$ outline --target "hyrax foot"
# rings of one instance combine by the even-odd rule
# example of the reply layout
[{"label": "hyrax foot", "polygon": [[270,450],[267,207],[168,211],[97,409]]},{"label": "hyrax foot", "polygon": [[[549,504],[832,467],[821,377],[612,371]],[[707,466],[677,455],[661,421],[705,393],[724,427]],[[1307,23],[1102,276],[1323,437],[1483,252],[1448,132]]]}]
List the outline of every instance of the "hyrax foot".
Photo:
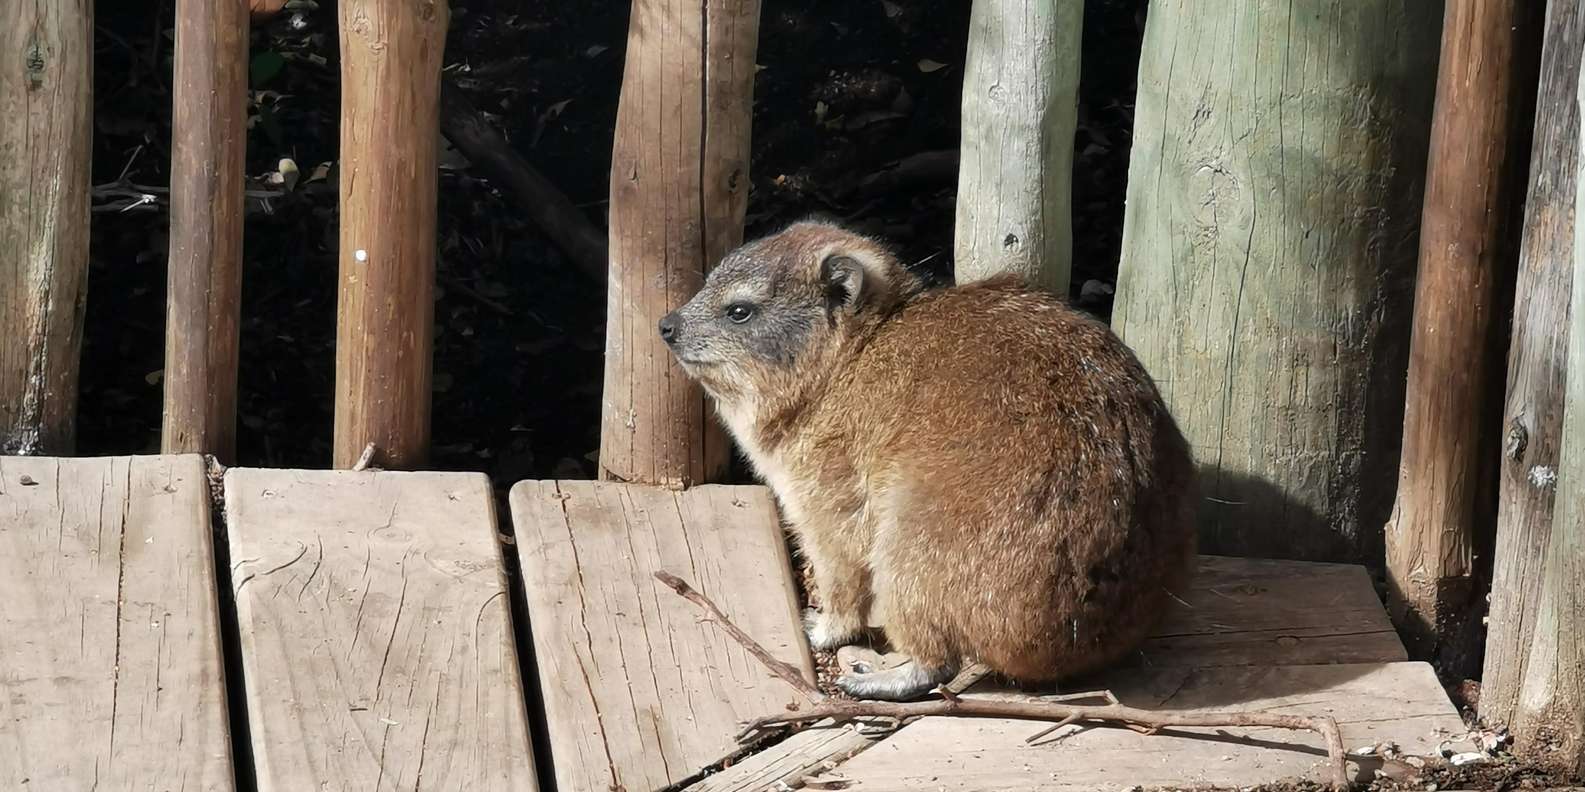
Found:
[{"label": "hyrax foot", "polygon": [[956,669],[946,665],[930,667],[911,659],[901,665],[879,672],[846,674],[837,679],[836,685],[847,694],[856,698],[901,701],[912,699],[924,695],[939,685],[951,680],[956,675]]},{"label": "hyrax foot", "polygon": [[822,611],[811,610],[806,612],[805,627],[811,648],[818,650],[832,650],[852,643],[859,637],[862,631],[861,619]]}]

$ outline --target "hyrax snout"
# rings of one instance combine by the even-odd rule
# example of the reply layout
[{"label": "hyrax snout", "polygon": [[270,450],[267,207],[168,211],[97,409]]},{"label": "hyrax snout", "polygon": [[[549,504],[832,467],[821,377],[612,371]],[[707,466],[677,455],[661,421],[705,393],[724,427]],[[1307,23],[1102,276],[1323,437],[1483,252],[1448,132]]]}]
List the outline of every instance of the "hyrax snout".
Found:
[{"label": "hyrax snout", "polygon": [[1120,658],[1146,636],[1171,595],[1186,583],[1194,551],[1195,474],[1188,446],[1140,362],[1106,326],[1009,277],[929,291],[878,242],[829,224],[806,221],[732,251],[710,274],[699,293],[660,322],[658,330],[687,374],[701,383],[752,466],[774,491],[813,572],[821,610],[810,618],[809,637],[816,648],[833,648],[858,638],[873,607],[890,643],[913,660],[886,671],[844,675],[838,686],[859,697],[901,699],[923,694],[973,660],[1021,681],[1047,681],[1079,674]]}]

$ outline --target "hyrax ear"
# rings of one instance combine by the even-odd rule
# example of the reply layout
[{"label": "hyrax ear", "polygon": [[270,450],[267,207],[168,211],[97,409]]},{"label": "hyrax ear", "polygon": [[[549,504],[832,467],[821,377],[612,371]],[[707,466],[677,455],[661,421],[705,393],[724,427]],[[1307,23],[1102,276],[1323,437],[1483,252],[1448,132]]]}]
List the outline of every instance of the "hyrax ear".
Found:
[{"label": "hyrax ear", "polygon": [[822,261],[821,279],[825,289],[828,315],[839,311],[857,312],[865,296],[866,274],[864,266],[855,258],[841,254],[832,254]]}]

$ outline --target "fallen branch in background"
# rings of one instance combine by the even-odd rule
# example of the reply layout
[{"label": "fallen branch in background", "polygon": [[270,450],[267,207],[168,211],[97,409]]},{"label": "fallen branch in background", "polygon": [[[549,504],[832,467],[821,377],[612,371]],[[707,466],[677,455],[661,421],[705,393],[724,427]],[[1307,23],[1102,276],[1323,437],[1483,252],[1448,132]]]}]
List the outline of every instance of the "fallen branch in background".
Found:
[{"label": "fallen branch in background", "polygon": [[495,130],[449,78],[443,77],[440,104],[441,132],[486,178],[514,194],[521,209],[581,271],[600,283],[606,282],[608,268],[607,235],[595,227],[569,199],[536,169],[513,151],[502,135]]},{"label": "fallen branch in background", "polygon": [[670,572],[659,571],[654,576],[690,601],[712,614],[714,622],[777,676],[814,700],[812,708],[764,717],[750,723],[739,735],[739,741],[749,741],[770,730],[826,720],[839,724],[862,718],[886,719],[899,724],[922,717],[978,717],[1056,722],[1056,728],[1077,723],[1113,723],[1150,734],[1172,727],[1241,727],[1274,728],[1315,732],[1325,740],[1328,757],[1328,784],[1340,792],[1353,788],[1347,773],[1346,752],[1336,720],[1328,716],[1279,715],[1262,712],[1162,712],[1129,707],[1103,692],[1055,697],[1061,699],[1104,697],[1113,703],[1102,705],[1074,705],[1051,699],[1020,700],[963,699],[950,689],[937,689],[944,699],[913,702],[831,699],[820,694],[789,665],[776,659],[727,618],[712,601]]},{"label": "fallen branch in background", "polygon": [[954,185],[957,179],[959,168],[959,151],[955,149],[920,152],[901,159],[865,177],[854,188],[861,197],[870,198],[897,192],[910,188]]}]

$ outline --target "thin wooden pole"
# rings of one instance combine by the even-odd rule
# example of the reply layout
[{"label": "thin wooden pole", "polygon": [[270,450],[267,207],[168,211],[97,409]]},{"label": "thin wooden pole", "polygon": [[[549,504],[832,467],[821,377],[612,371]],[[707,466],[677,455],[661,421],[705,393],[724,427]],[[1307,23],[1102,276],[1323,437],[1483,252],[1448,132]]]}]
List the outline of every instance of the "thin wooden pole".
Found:
[{"label": "thin wooden pole", "polygon": [[1501,352],[1496,334],[1500,284],[1508,282],[1518,250],[1511,241],[1526,177],[1529,137],[1525,131],[1533,113],[1540,21],[1523,0],[1451,0],[1446,7],[1424,203],[1401,454],[1395,507],[1385,529],[1389,609],[1415,656],[1438,660],[1443,669],[1470,676],[1479,671],[1479,617],[1485,608],[1475,572],[1476,520],[1483,481],[1497,470],[1485,457],[1488,405],[1500,397]]},{"label": "thin wooden pole", "polygon": [[92,127],[92,55],[93,3],[88,0],[61,0],[57,2],[7,2],[0,6],[0,173],[0,454],[70,453],[74,447],[83,311],[87,285]]},{"label": "thin wooden pole", "polygon": [[176,7],[171,194],[171,218],[162,453],[210,453],[229,464],[235,453],[242,253],[249,10],[239,2],[178,0]]},{"label": "thin wooden pole", "polygon": [[1063,296],[1068,295],[1072,253],[1071,185],[1074,135],[1077,123],[1083,0],[973,0],[962,97],[962,135],[954,251],[955,278],[959,284],[1003,273],[1017,273],[1036,285]]},{"label": "thin wooden pole", "polygon": [[1483,720],[1516,726],[1517,749],[1535,747],[1541,737],[1529,727],[1546,716],[1547,697],[1528,701],[1527,690],[1544,689],[1558,658],[1536,648],[1548,642],[1537,637],[1543,582],[1551,573],[1547,551],[1552,542],[1555,502],[1562,491],[1559,473],[1563,443],[1566,372],[1570,371],[1569,333],[1576,252],[1576,208],[1581,119],[1575,97],[1580,84],[1582,48],[1585,44],[1585,8],[1574,2],[1548,3],[1525,218],[1508,365],[1497,533],[1480,707]]},{"label": "thin wooden pole", "polygon": [[758,0],[634,0],[623,84],[618,110],[611,176],[610,237],[611,272],[608,285],[606,362],[600,459],[600,478],[680,487],[720,479],[729,460],[730,446],[718,423],[706,414],[703,394],[678,368],[654,328],[661,317],[694,295],[707,269],[741,241],[747,198],[752,92],[760,6]]},{"label": "thin wooden pole", "polygon": [[340,469],[355,465],[369,442],[376,445],[375,463],[392,469],[420,467],[429,455],[430,427],[440,71],[449,11],[443,0],[341,0],[339,11],[342,74],[338,331],[333,464]]}]

